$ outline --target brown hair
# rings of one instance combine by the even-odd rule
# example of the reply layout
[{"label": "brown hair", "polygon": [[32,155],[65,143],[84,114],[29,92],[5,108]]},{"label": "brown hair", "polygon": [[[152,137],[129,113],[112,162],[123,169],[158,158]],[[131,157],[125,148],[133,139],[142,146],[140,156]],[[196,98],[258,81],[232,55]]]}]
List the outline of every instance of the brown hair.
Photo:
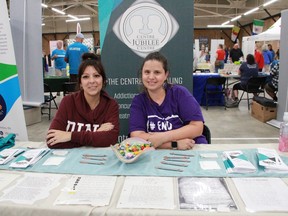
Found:
[{"label": "brown hair", "polygon": [[81,77],[83,74],[85,70],[88,66],[90,66],[94,67],[97,72],[102,76],[103,80],[103,87],[106,87],[107,81],[107,79],[105,71],[101,61],[99,57],[96,55],[92,53],[84,53],[82,56],[82,62],[79,67],[78,74],[78,84],[80,87],[81,81]]}]

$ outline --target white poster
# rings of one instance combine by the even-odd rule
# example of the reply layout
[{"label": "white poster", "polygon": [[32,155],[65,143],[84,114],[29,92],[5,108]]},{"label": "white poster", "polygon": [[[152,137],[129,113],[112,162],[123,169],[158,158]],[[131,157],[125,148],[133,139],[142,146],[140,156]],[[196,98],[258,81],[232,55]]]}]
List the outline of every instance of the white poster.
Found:
[{"label": "white poster", "polygon": [[0,0],[0,12],[1,16],[0,25],[0,85],[0,136],[5,136],[10,133],[16,134],[16,140],[27,141],[28,139],[27,130],[25,121],[22,101],[17,70],[14,49],[11,32],[6,2],[5,0]]}]

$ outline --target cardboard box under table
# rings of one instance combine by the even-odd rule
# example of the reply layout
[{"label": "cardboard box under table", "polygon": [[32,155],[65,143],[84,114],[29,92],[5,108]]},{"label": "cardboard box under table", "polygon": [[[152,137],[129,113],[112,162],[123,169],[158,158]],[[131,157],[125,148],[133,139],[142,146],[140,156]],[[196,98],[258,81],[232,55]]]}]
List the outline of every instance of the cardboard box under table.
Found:
[{"label": "cardboard box under table", "polygon": [[252,103],[251,107],[252,107],[251,111],[251,115],[255,118],[262,122],[266,122],[272,119],[275,119],[277,114],[277,107],[276,103],[272,102],[271,103],[267,103],[267,100],[259,97],[257,97],[261,99],[259,100],[253,100]]}]

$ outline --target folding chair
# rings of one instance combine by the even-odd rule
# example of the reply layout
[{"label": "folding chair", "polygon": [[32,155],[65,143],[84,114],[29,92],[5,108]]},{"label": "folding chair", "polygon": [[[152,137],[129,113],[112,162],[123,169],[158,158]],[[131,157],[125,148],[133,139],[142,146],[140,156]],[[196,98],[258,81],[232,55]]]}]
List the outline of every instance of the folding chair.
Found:
[{"label": "folding chair", "polygon": [[77,82],[65,82],[63,85],[63,95],[66,96],[64,95],[69,94],[76,91]]},{"label": "folding chair", "polygon": [[209,144],[211,144],[211,132],[208,126],[204,124],[203,129],[202,135],[205,136],[208,143]]},{"label": "folding chair", "polygon": [[[55,100],[57,96],[52,94],[51,90],[48,84],[44,83],[44,93],[48,93],[49,94],[44,94],[44,102],[41,108],[41,114],[48,114],[49,121],[51,118],[51,110],[53,107],[51,106],[53,101],[55,106],[54,108],[58,109],[58,108],[57,104]],[[48,109],[48,113],[43,112],[43,109]]]},{"label": "folding chair", "polygon": [[[225,89],[226,77],[209,77],[206,82],[206,84],[204,88],[204,90],[206,98],[206,110],[208,110],[208,102],[211,100],[217,100],[223,104],[226,110],[225,95]],[[220,94],[220,98],[219,96]]]},{"label": "folding chair", "polygon": [[[251,77],[247,82],[246,87],[243,91],[238,104],[239,104],[242,99],[245,92],[246,92],[247,96],[248,110],[250,110],[250,106],[249,99],[253,99],[251,98],[249,98],[249,93],[253,93],[254,97],[256,94],[257,96],[261,93],[263,93],[265,98],[265,95],[264,86],[267,77],[263,76],[260,76],[256,77]],[[243,100],[245,100],[244,98]]]}]

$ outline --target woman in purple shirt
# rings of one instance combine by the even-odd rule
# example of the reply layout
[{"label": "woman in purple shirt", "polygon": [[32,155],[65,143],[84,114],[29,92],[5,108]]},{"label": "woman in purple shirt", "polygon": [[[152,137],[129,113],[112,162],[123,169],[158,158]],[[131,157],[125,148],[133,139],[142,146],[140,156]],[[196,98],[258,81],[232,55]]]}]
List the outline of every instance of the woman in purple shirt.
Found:
[{"label": "woman in purple shirt", "polygon": [[199,105],[190,92],[183,86],[169,84],[167,81],[169,75],[167,59],[163,55],[158,52],[155,52],[150,54],[145,58],[141,68],[142,80],[144,88],[144,91],[135,97],[132,102],[130,110],[129,130],[131,137],[139,137],[152,142],[155,148],[174,149],[185,150],[192,149],[195,143],[200,144],[207,143],[206,138],[202,135],[204,119]]}]

